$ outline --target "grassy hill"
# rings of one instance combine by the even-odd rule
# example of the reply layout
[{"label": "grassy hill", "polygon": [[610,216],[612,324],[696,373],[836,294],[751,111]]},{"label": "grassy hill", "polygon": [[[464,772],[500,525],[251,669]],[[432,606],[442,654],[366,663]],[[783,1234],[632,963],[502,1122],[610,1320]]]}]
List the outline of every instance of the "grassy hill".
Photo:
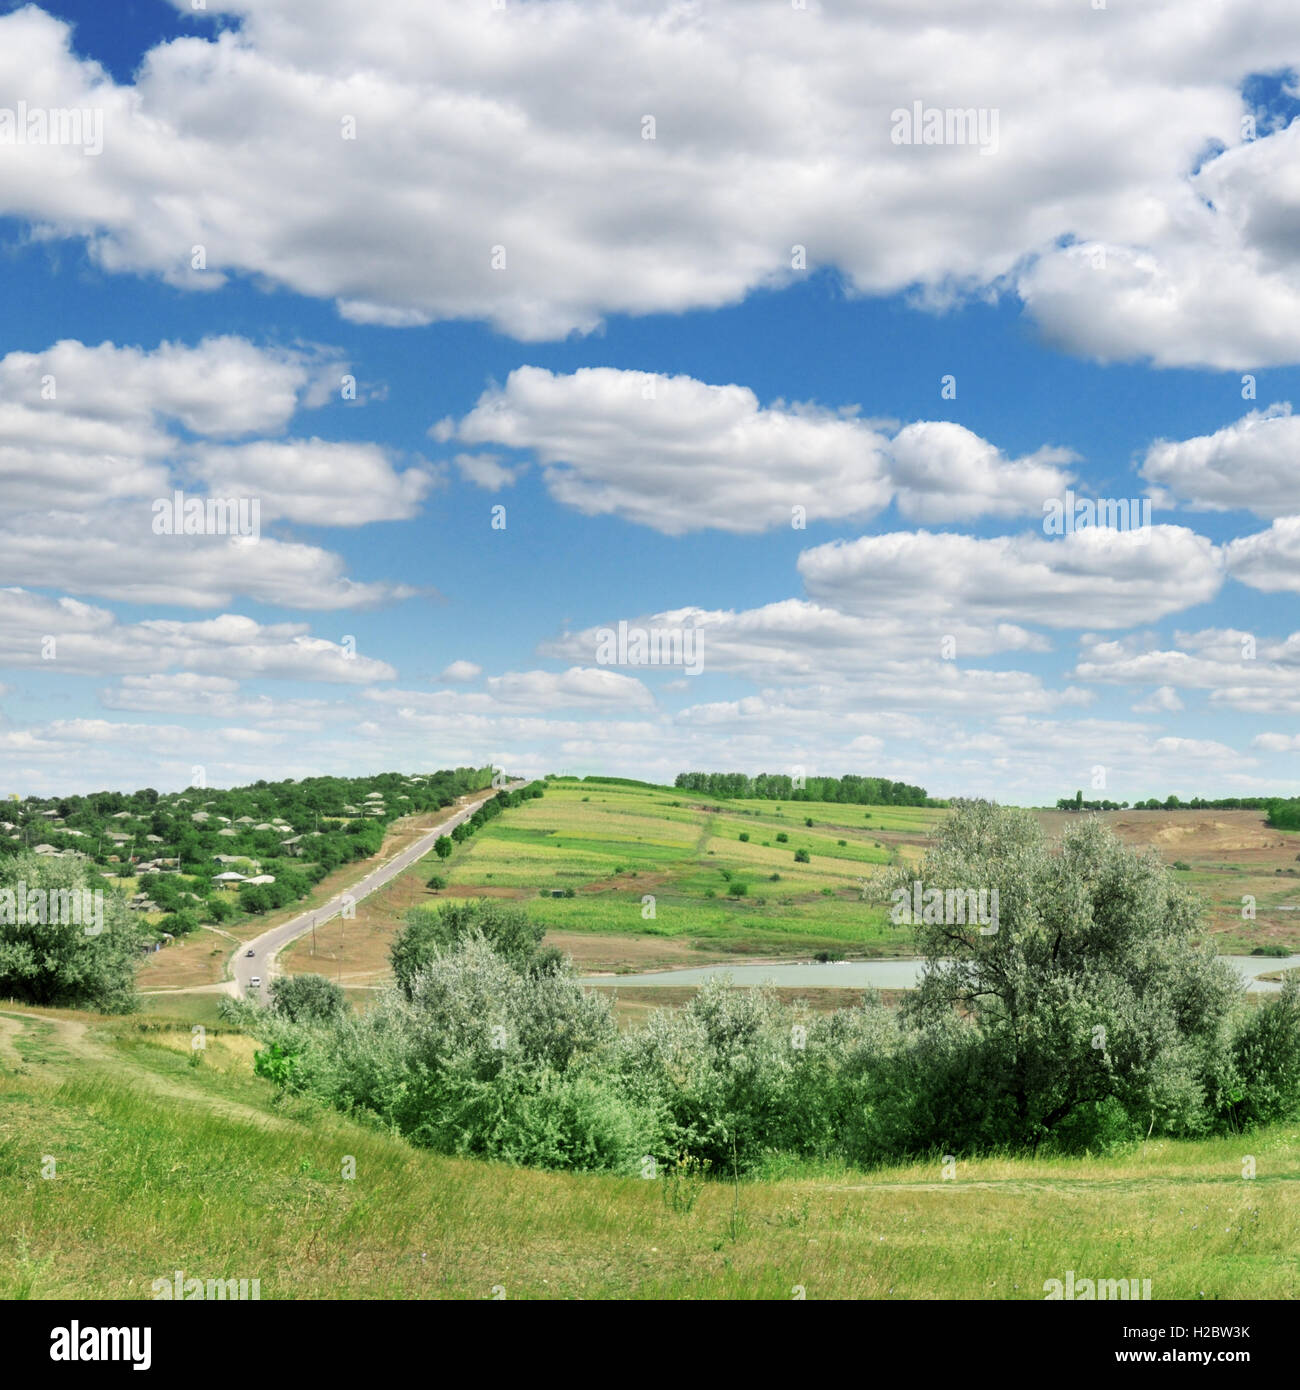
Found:
[{"label": "grassy hill", "polygon": [[[714,801],[671,787],[559,778],[547,782],[546,796],[498,817],[444,863],[431,856],[360,906],[356,921],[319,930],[315,956],[305,940],[280,957],[287,970],[338,972],[345,984],[366,988],[385,978],[388,944],[410,907],[450,898],[484,895],[515,899],[548,928],[548,938],[590,970],[628,971],[711,963],[742,957],[809,957],[821,950],[852,958],[912,955],[912,929],[892,926],[885,907],[862,900],[861,882],[888,865],[917,863],[945,809],[755,800]],[[1176,811],[1107,812],[1103,817],[1126,842],[1152,847],[1206,900],[1206,927],[1220,951],[1247,953],[1256,948],[1300,950],[1300,875],[1300,834],[1270,827],[1263,811]],[[1040,812],[1048,833],[1056,835],[1074,818],[1069,812]],[[1242,917],[1243,894],[1256,899],[1256,916]],[[445,890],[425,886],[435,872],[447,879]],[[795,862],[796,849],[808,850],[809,863]],[[653,897],[653,918],[646,916],[645,896]]]},{"label": "grassy hill", "polygon": [[[287,969],[323,969],[343,950],[343,973],[364,982],[382,973],[387,940],[411,904],[484,894],[517,899],[583,964],[603,970],[720,959],[735,955],[810,955],[820,949],[847,955],[889,956],[910,952],[910,930],[890,925],[886,909],[862,900],[862,881],[889,864],[914,861],[944,810],[760,801],[712,802],[674,788],[555,778],[547,783],[545,796],[506,813],[458,848],[445,865],[431,857],[410,873],[406,887],[375,903],[343,931],[319,931],[315,965],[301,944],[285,957]],[[448,880],[444,891],[420,891],[435,871]],[[807,850],[808,862],[796,862],[795,851]]]},{"label": "grassy hill", "polygon": [[[328,1110],[285,1101],[252,1071],[253,1039],[216,1021],[213,995],[154,996],[146,1015],[122,1019],[0,1005],[0,1297],[149,1297],[156,1277],[259,1278],[263,1298],[639,1298],[855,1298],[1040,1299],[1050,1278],[1151,1278],[1154,1299],[1294,1298],[1300,1295],[1300,1122],[1200,1142],[1156,1140],[1110,1155],[1070,1158],[987,1157],[943,1167],[943,1157],[867,1172],[781,1160],[743,1181],[561,1175],[438,1156]],[[494,820],[444,862],[431,856],[365,901],[340,940],[337,923],[285,952],[285,968],[340,975],[357,1003],[385,972],[388,940],[410,906],[459,895],[501,895],[519,901],[585,963],[668,963],[750,953],[807,955],[824,945],[855,954],[909,953],[910,935],[861,898],[859,881],[889,863],[915,863],[943,810],[695,800],[680,790],[555,779],[545,795]],[[1125,812],[1109,818],[1126,840],[1153,845],[1211,901],[1210,927],[1222,945],[1294,941],[1292,874],[1300,838],[1268,827],[1259,812]],[[1247,924],[1236,909],[1243,891],[1257,894],[1261,912]],[[449,880],[443,891],[425,886],[435,870]],[[206,1024],[202,1050],[193,1049],[195,1024]],[[644,895],[654,896],[655,917],[642,917]],[[735,899],[726,890],[738,878],[748,890]],[[1067,817],[1044,812],[1050,831]],[[667,991],[653,1005],[682,1002]]]},{"label": "grassy hill", "polygon": [[[847,1171],[774,1173],[735,1185],[563,1175],[436,1157],[328,1112],[275,1107],[271,1085],[250,1074],[251,1040],[234,1030],[211,1030],[197,1064],[189,1027],[48,1011],[40,1015],[0,1003],[0,1297],[149,1298],[155,1277],[258,1278],[263,1298],[791,1298],[800,1286],[809,1298],[1042,1299],[1045,1280],[1064,1277],[1151,1278],[1153,1299],[1294,1298],[1300,1295],[1300,1128],[1293,1125],[1202,1143],[1155,1142],[1116,1158],[963,1161],[945,1181],[940,1160],[864,1174]],[[1243,1179],[1245,1157],[1254,1157],[1256,1178]],[[346,1156],[355,1159],[355,1179],[342,1177]]]}]

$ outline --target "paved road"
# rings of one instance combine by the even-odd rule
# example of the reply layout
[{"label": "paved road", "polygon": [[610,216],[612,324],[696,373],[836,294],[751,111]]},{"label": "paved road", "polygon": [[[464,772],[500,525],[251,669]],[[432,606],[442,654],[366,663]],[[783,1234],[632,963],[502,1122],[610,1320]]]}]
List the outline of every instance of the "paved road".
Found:
[{"label": "paved road", "polygon": [[[364,878],[324,904],[301,914],[241,945],[230,959],[234,983],[233,993],[237,996],[265,997],[271,979],[276,972],[276,955],[279,950],[315,926],[323,925],[342,911],[346,901],[357,903],[387,883],[429,852],[437,839],[471,817],[484,797],[449,812],[446,818],[403,851],[369,871]],[[249,981],[254,975],[262,981],[260,988],[250,990]],[[526,781],[510,783],[506,790],[514,790],[527,785]]]}]

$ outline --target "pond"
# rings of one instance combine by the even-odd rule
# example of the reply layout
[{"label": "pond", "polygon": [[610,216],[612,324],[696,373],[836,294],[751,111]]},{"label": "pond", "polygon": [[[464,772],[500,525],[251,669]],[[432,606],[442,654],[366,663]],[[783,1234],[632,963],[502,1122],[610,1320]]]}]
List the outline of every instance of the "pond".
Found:
[{"label": "pond", "polygon": [[[778,987],[907,989],[915,986],[925,964],[920,958],[842,962],[777,962],[765,964],[737,964],[681,968],[636,975],[585,975],[583,983],[635,987],[677,987],[701,985],[711,977],[729,975],[736,986],[755,986],[770,982]],[[1280,983],[1257,980],[1257,976],[1300,967],[1300,954],[1287,957],[1223,956],[1248,983],[1249,992],[1274,992],[1281,989]]]}]

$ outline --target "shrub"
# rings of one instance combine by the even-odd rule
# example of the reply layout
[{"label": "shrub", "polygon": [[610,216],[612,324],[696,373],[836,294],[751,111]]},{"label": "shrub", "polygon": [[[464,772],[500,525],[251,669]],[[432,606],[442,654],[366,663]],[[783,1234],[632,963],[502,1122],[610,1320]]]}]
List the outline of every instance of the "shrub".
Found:
[{"label": "shrub", "polygon": [[568,968],[569,957],[556,946],[545,946],[539,948],[529,962],[527,968],[530,973],[535,975],[562,972]]},{"label": "shrub", "polygon": [[784,843],[788,842],[788,833],[784,832],[777,832],[775,839],[777,843]]},{"label": "shrub", "polygon": [[294,1028],[271,1021],[273,1047],[294,1058],[281,1083],[295,1091],[316,1095],[343,1110],[367,1112],[419,1144],[439,1151],[579,1170],[631,1171],[643,1153],[654,1151],[655,1129],[651,1114],[610,1084],[596,1063],[618,1038],[609,999],[583,989],[571,972],[552,968],[518,970],[475,931],[432,956],[407,984],[384,993],[364,1015],[346,1014],[327,1030]]},{"label": "shrub", "polygon": [[1219,1108],[1235,1126],[1245,1127],[1287,1117],[1300,1105],[1300,982],[1290,976],[1276,999],[1240,1014],[1230,1042],[1231,1085],[1222,1089]]},{"label": "shrub", "polygon": [[187,910],[182,910],[168,914],[162,918],[159,925],[161,929],[175,936],[187,935],[196,930],[200,924],[197,913]]},{"label": "shrub", "polygon": [[418,974],[431,965],[439,952],[451,950],[474,935],[479,935],[510,965],[522,969],[531,961],[545,933],[545,926],[531,921],[523,909],[513,904],[481,898],[412,909],[390,947],[390,962],[399,988],[409,993]]},{"label": "shrub", "polygon": [[235,905],[219,890],[215,890],[212,895],[204,900],[204,906],[209,921],[219,924],[228,921],[236,915]]},{"label": "shrub", "polygon": [[446,888],[447,884],[446,878],[440,874],[434,874],[427,881],[427,887],[434,890],[441,890]]},{"label": "shrub", "polygon": [[279,1042],[272,1042],[268,1048],[257,1050],[254,1055],[254,1073],[271,1081],[282,1088],[289,1088],[293,1085],[295,1065],[298,1059],[298,1054]]},{"label": "shrub", "polygon": [[731,896],[737,897],[744,896],[748,893],[747,884],[738,880],[734,880],[729,883],[728,892]]},{"label": "shrub", "polygon": [[307,973],[293,976],[278,976],[271,982],[270,991],[271,1008],[273,1013],[289,1022],[302,1024],[330,1022],[342,1016],[347,1008],[346,996],[340,984],[318,974]]},{"label": "shrub", "polygon": [[243,884],[238,891],[238,899],[240,908],[246,913],[257,914],[270,910],[276,905],[268,889],[269,885],[255,885]]},{"label": "shrub", "polygon": [[809,850],[801,848],[794,852],[794,861],[800,863],[809,863],[810,859]]},{"label": "shrub", "polygon": [[738,840],[742,842],[748,842],[750,838],[749,834],[746,832],[740,832],[738,835]]}]

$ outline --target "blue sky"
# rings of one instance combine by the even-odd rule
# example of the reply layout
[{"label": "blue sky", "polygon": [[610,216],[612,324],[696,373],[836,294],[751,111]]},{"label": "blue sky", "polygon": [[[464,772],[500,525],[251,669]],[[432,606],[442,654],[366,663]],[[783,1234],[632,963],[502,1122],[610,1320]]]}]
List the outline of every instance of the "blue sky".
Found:
[{"label": "blue sky", "polygon": [[[493,761],[522,772],[595,771],[668,780],[685,767],[876,774],[1012,801],[1300,791],[1300,424],[1290,415],[1300,351],[1300,247],[1293,238],[1299,19],[1268,3],[1247,35],[1157,4],[1141,15],[994,4],[978,26],[962,5],[934,0],[928,32],[897,6],[756,12],[746,0],[704,6],[447,3],[239,0],[104,6],[68,3],[0,8],[0,765],[4,794],[187,784],[198,765],[209,782]],[[174,490],[259,501],[260,539],[154,534],[153,509]],[[998,147],[893,144],[890,113],[913,105],[997,111]],[[601,662],[597,631],[618,623],[699,635],[702,669]],[[1043,504],[1067,488],[1083,499],[1152,498],[1152,528],[1044,534]],[[5,137],[4,109],[101,119],[103,147]],[[1130,69],[1161,15],[1184,36]]]}]

